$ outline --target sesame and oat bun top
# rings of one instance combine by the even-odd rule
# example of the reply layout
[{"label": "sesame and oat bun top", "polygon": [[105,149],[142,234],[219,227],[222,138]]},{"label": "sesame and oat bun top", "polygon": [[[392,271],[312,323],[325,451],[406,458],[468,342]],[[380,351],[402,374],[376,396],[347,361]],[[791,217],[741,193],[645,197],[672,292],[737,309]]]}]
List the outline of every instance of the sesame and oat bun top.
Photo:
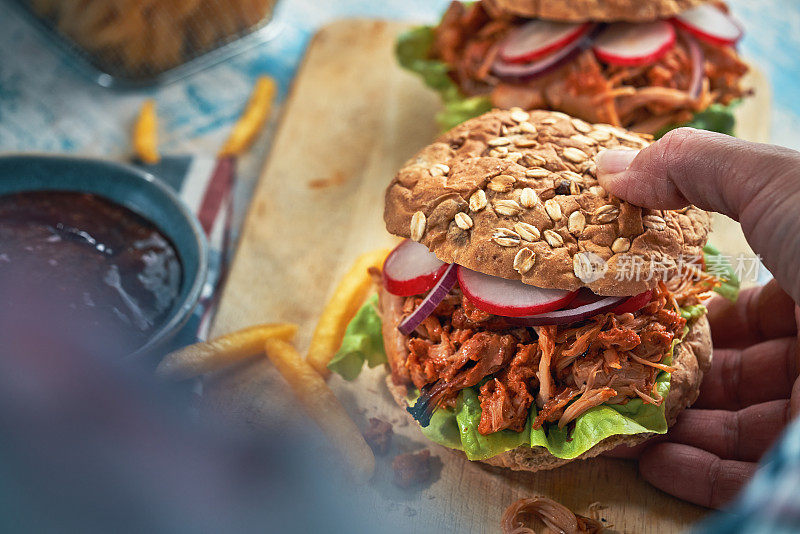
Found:
[{"label": "sesame and oat bun top", "polygon": [[708,1],[709,0],[483,0],[488,8],[500,13],[529,18],[539,18],[549,20],[569,22],[648,22],[674,16],[686,10]]},{"label": "sesame and oat bun top", "polygon": [[[456,263],[480,272],[541,287],[571,290],[586,286],[597,294],[618,296],[635,295],[655,286],[662,276],[648,274],[651,265],[674,265],[682,257],[697,257],[706,243],[710,222],[708,214],[694,206],[677,211],[646,210],[611,196],[597,183],[595,157],[604,148],[642,149],[649,144],[647,137],[605,124],[592,125],[556,111],[494,110],[459,125],[422,150],[401,169],[386,190],[384,219],[389,232],[424,243],[443,262]],[[632,277],[631,266],[637,266],[642,272]],[[604,268],[598,270],[598,257]]]}]

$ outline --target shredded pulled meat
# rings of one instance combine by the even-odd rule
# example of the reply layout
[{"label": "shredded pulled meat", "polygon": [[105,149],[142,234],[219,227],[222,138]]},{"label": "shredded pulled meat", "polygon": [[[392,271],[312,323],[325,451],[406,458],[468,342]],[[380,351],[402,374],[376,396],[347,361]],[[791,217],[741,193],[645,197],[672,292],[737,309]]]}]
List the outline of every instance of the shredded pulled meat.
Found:
[{"label": "shredded pulled meat", "polygon": [[382,455],[387,453],[391,444],[393,433],[393,426],[389,423],[383,420],[376,418],[370,418],[368,427],[363,434],[365,440],[375,454]]},{"label": "shredded pulled meat", "polygon": [[[678,277],[655,287],[648,304],[634,313],[603,313],[574,324],[533,328],[520,327],[475,308],[456,286],[421,325],[407,337],[401,338],[407,349],[405,360],[391,362],[395,383],[413,384],[427,400],[426,409],[433,410],[441,406],[453,406],[460,390],[476,386],[482,411],[478,431],[484,435],[507,429],[519,432],[525,427],[532,404],[536,401],[537,415],[531,426],[537,429],[547,422],[563,427],[590,409],[601,404],[623,404],[636,397],[656,406],[664,402],[654,385],[659,372],[675,370],[663,361],[674,341],[682,336],[686,324],[679,307],[698,303],[714,285],[713,278],[701,272],[701,266],[696,273],[689,270],[690,280]],[[402,313],[396,320],[412,312],[422,300],[421,295],[402,299]]]},{"label": "shredded pulled meat", "polygon": [[583,51],[573,59],[552,72],[528,81],[504,81],[492,75],[491,66],[497,56],[502,40],[521,23],[518,19],[494,12],[481,1],[469,6],[455,0],[449,7],[435,33],[432,57],[443,61],[451,67],[450,75],[466,95],[489,95],[495,107],[507,109],[514,107],[558,110],[594,122],[607,123],[645,133],[654,133],[669,125],[684,123],[714,103],[727,104],[749,93],[741,87],[741,79],[748,69],[733,47],[718,46],[701,43],[705,58],[703,83],[699,95],[691,94],[693,68],[687,44],[680,38],[670,51],[652,64],[633,67],[614,66],[599,62],[590,50]]},{"label": "shredded pulled meat", "polygon": [[505,511],[501,520],[501,526],[503,534],[535,534],[534,526],[538,524],[545,526],[540,532],[550,532],[570,534],[597,534],[603,532],[604,528],[599,520],[576,514],[563,505],[551,499],[545,497],[522,498],[511,504]]},{"label": "shredded pulled meat", "polygon": [[392,467],[394,474],[394,483],[401,488],[409,488],[413,486],[425,484],[433,478],[434,474],[433,462],[436,457],[432,457],[429,450],[425,449],[416,453],[403,453],[396,456],[392,463]]}]

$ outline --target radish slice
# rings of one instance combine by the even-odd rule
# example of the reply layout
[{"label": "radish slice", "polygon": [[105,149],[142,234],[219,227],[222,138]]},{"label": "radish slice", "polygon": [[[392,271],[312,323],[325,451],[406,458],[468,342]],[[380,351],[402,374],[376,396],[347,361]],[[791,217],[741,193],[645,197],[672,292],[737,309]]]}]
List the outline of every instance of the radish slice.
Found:
[{"label": "radish slice", "polygon": [[699,98],[703,88],[703,82],[705,78],[705,56],[701,48],[695,38],[684,32],[682,36],[688,46],[692,63],[692,77],[689,90],[690,95],[695,99]]},{"label": "radish slice", "polygon": [[690,32],[699,38],[714,45],[727,46],[733,45],[741,39],[744,33],[740,24],[732,17],[714,5],[708,4],[702,4],[684,12],[673,19],[676,24]]},{"label": "radish slice", "polygon": [[594,42],[593,49],[598,59],[610,64],[625,66],[637,66],[653,63],[669,51],[675,44],[676,36],[674,28],[670,23],[662,21],[647,23],[615,23],[608,26],[598,37]]},{"label": "radish slice", "polygon": [[593,25],[589,23],[577,24],[537,20],[532,20],[515,29],[501,44],[499,53],[503,60],[509,63],[526,63],[543,57],[572,43],[585,35]]},{"label": "radish slice", "polygon": [[603,297],[593,302],[577,307],[543,313],[531,316],[523,317],[509,317],[508,322],[521,326],[533,326],[556,325],[567,324],[580,321],[601,313],[611,310],[625,301],[626,297]]},{"label": "radish slice", "polygon": [[431,289],[442,275],[447,265],[439,259],[422,244],[409,240],[405,240],[389,254],[383,265],[383,277],[384,285],[390,293],[400,296],[409,296],[422,294]]},{"label": "radish slice", "polygon": [[539,288],[516,281],[488,275],[467,269],[463,267],[458,267],[458,279],[461,289],[466,297],[478,308],[492,314],[508,317],[521,317],[558,309],[567,305],[576,295],[577,291],[569,291]]},{"label": "radish slice", "polygon": [[[496,76],[507,79],[522,80],[530,79],[545,74],[558,67],[570,59],[578,52],[589,47],[591,43],[590,35],[586,35],[569,43],[556,51],[535,61],[527,63],[513,63],[506,61],[499,55],[495,60],[492,66],[492,71]],[[590,25],[590,29],[594,29],[595,25]]]},{"label": "radish slice", "polygon": [[616,314],[631,313],[639,310],[649,303],[653,292],[649,290],[639,294],[628,298],[611,311]]},{"label": "radish slice", "polygon": [[440,302],[444,299],[454,286],[457,279],[457,269],[455,264],[446,265],[442,276],[416,309],[398,325],[398,330],[404,335],[408,335],[412,332],[433,312]]}]

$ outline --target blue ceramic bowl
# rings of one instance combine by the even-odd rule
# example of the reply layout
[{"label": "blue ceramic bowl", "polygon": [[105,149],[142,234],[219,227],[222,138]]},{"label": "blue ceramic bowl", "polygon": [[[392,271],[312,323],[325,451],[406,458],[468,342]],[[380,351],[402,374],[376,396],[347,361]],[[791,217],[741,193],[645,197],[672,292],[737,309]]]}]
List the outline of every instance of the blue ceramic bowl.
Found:
[{"label": "blue ceramic bowl", "polygon": [[198,302],[206,279],[208,254],[206,239],[199,222],[172,190],[152,175],[128,165],[99,160],[61,156],[29,155],[0,156],[0,195],[26,191],[51,190],[93,193],[126,207],[153,223],[175,246],[183,268],[182,283],[178,297],[165,321],[156,329],[148,342],[135,351],[134,356],[147,353],[162,345],[178,332],[188,319]]}]

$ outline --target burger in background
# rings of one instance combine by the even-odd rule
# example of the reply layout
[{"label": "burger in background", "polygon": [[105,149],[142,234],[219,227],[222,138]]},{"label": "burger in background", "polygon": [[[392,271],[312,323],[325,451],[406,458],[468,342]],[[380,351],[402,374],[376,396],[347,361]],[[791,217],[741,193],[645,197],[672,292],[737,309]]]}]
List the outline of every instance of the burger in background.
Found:
[{"label": "burger in background", "polygon": [[593,123],[605,123],[657,136],[674,127],[686,125],[731,134],[734,128],[733,106],[750,92],[740,84],[748,69],[734,48],[744,32],[722,2],[699,0],[652,0],[580,1],[488,0],[481,2],[452,2],[437,27],[417,27],[399,37],[396,52],[401,66],[416,73],[442,96],[444,107],[437,119],[444,130],[494,108],[546,109],[560,111]]}]

